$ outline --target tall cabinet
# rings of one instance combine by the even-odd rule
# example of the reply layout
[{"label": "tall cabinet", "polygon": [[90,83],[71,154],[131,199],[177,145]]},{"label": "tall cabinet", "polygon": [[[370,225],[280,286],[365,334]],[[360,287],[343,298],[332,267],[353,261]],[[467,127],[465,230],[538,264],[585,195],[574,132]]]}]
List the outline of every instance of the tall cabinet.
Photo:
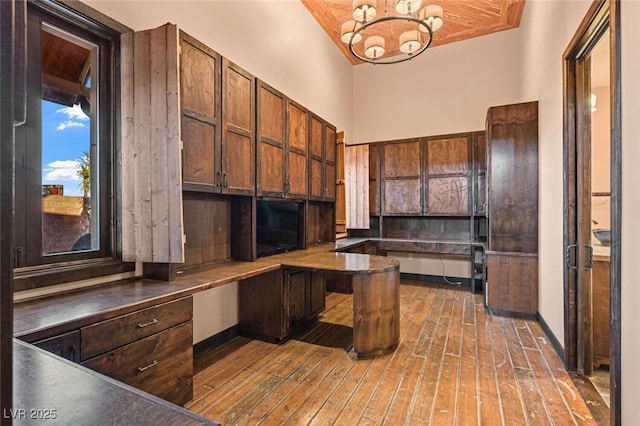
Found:
[{"label": "tall cabinet", "polygon": [[489,107],[486,123],[488,198],[488,236],[486,302],[488,308],[495,311],[531,315],[536,315],[538,306],[538,102]]}]

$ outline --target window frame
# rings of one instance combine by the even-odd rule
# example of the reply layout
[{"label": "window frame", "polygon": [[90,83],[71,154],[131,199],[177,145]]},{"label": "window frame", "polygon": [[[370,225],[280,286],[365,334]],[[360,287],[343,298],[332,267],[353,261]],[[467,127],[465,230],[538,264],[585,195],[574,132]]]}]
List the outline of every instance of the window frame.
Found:
[{"label": "window frame", "polygon": [[[121,262],[120,201],[121,183],[118,162],[120,150],[120,60],[120,34],[132,30],[77,1],[38,0],[28,2],[28,20],[30,27],[26,30],[37,31],[32,27],[37,25],[38,35],[42,30],[42,22],[46,22],[56,27],[97,43],[100,47],[99,60],[101,79],[100,84],[107,88],[107,93],[102,92],[99,98],[99,148],[100,222],[100,249],[95,251],[47,255],[42,255],[42,233],[40,225],[34,232],[39,234],[35,242],[36,248],[28,259],[32,266],[14,267],[14,292],[82,280],[107,276],[135,270],[135,263]],[[27,230],[32,223],[42,224],[42,209],[36,209],[24,202],[20,211],[16,209],[15,216]],[[36,125],[41,127],[40,106],[42,96],[28,96],[31,108],[29,116]],[[18,142],[19,132],[24,131],[23,142],[27,139],[28,125],[15,133]],[[23,221],[18,215],[28,212],[32,215],[39,215],[36,220],[32,216]],[[37,69],[38,79],[41,75],[41,70]],[[40,48],[34,55],[41,55]],[[40,173],[41,168],[39,164],[36,169]],[[104,72],[109,80],[102,81],[105,77]],[[41,140],[36,144],[41,148]],[[41,184],[39,174],[36,179]],[[35,85],[32,80],[31,91]],[[30,91],[29,84],[25,90]]]}]

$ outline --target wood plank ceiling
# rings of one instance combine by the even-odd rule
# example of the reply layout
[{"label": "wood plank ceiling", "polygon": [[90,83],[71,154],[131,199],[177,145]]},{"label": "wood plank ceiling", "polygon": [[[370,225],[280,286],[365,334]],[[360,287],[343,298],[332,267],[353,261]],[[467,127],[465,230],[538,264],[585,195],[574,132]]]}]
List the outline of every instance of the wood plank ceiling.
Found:
[{"label": "wood plank ceiling", "polygon": [[[464,40],[518,27],[526,0],[475,0],[471,1],[453,0],[423,0],[423,6],[430,4],[439,4],[443,9],[444,26],[435,33],[430,48],[450,43]],[[340,40],[340,28],[342,23],[352,19],[352,0],[300,0],[352,64],[362,63],[349,52],[348,45]],[[385,4],[390,16],[395,14],[394,0],[377,0],[377,18],[384,16]],[[385,37],[387,46],[394,45],[388,35],[380,34]],[[375,34],[370,31],[369,35]]]}]

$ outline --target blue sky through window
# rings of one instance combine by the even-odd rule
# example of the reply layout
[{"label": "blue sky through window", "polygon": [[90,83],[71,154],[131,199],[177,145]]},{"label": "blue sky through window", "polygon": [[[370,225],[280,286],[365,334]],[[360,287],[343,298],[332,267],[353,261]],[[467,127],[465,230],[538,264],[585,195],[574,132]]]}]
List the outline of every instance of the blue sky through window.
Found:
[{"label": "blue sky through window", "polygon": [[43,100],[42,105],[42,185],[48,185],[53,184],[64,185],[64,195],[82,195],[81,182],[78,172],[80,164],[79,160],[83,155],[83,151],[89,151],[90,145],[90,119],[81,109],[79,105],[69,107]]}]

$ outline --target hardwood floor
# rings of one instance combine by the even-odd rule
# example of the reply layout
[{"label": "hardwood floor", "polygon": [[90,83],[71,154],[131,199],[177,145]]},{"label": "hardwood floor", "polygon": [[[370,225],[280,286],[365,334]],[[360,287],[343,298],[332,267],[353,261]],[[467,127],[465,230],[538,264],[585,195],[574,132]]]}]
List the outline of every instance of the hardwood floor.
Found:
[{"label": "hardwood floor", "polygon": [[415,425],[481,425],[596,424],[589,410],[537,322],[486,315],[481,297],[460,289],[403,281],[401,287],[401,341],[395,353],[373,360],[356,360],[351,349],[352,299],[350,295],[328,293],[326,310],[311,329],[280,345],[239,337],[195,359],[194,398],[186,408],[227,425],[279,424],[346,425],[364,424]]}]

